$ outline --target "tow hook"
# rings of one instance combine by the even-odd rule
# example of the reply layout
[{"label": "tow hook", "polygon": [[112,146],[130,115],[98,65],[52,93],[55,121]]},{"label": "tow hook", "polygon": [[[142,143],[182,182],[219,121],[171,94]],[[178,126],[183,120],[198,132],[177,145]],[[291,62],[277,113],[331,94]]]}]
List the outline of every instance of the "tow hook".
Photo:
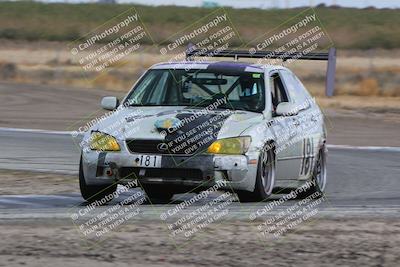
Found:
[{"label": "tow hook", "polygon": [[115,178],[118,172],[118,169],[116,163],[112,162],[111,162],[108,164],[108,168],[106,170],[106,175],[110,177],[114,176]]}]

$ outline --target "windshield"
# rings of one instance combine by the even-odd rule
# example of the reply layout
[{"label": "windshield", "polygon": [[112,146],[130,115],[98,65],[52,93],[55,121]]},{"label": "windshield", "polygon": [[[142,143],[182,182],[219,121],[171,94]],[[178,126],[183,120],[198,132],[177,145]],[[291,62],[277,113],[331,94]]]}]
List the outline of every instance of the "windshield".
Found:
[{"label": "windshield", "polygon": [[222,98],[226,98],[226,103],[219,106],[219,108],[245,110],[257,112],[263,111],[264,107],[264,76],[260,73],[243,72],[231,73],[217,73],[204,70],[181,70],[162,69],[158,70],[149,70],[130,93],[125,101],[128,103],[134,103],[130,105],[147,106],[206,106],[218,99]]}]

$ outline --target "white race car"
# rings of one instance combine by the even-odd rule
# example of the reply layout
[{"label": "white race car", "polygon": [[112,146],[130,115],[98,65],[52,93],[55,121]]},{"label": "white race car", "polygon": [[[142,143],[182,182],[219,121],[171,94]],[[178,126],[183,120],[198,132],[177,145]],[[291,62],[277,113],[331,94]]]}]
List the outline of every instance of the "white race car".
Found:
[{"label": "white race car", "polygon": [[222,185],[220,189],[234,191],[241,201],[264,201],[274,192],[306,186],[303,195],[308,195],[313,192],[323,192],[326,185],[326,134],[321,111],[298,78],[286,67],[254,64],[242,62],[199,62],[187,61],[175,63],[162,63],[152,66],[137,82],[121,103],[114,97],[105,97],[102,101],[102,108],[111,111],[95,124],[86,132],[82,141],[82,150],[79,175],[81,194],[85,200],[94,201],[113,194],[119,184],[135,181],[143,188],[150,199],[168,201],[174,194],[191,191],[198,192],[217,184]]}]

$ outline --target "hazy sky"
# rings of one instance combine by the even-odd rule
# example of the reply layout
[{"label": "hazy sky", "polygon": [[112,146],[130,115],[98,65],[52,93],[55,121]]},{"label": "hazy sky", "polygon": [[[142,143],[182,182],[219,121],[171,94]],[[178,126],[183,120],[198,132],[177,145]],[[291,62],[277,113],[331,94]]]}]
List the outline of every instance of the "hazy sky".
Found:
[{"label": "hazy sky", "polygon": [[292,7],[303,6],[317,5],[321,3],[324,3],[328,5],[336,4],[338,5],[352,7],[357,7],[361,8],[369,6],[374,6],[379,8],[388,7],[393,8],[400,7],[400,0],[253,0],[249,1],[237,0],[187,0],[183,1],[171,0],[153,0],[155,1],[147,0],[121,0],[118,2],[134,2],[146,4],[155,4],[153,5],[168,4],[182,5],[193,6],[201,6],[205,2],[215,2],[223,6],[232,6],[240,8],[251,7],[264,8],[279,7],[283,8],[288,6]]},{"label": "hazy sky", "polygon": [[[275,8],[294,7],[316,5],[323,3],[330,5],[334,4],[342,6],[363,8],[369,6],[374,6],[378,8],[400,8],[400,0],[253,0],[249,1],[239,0],[186,0],[182,1],[174,0],[115,0],[119,3],[135,3],[147,5],[172,5],[195,6],[202,6],[205,2],[210,3],[217,3],[222,6],[230,6],[238,8],[268,8],[277,7]],[[40,0],[44,2],[95,2],[98,0]]]}]

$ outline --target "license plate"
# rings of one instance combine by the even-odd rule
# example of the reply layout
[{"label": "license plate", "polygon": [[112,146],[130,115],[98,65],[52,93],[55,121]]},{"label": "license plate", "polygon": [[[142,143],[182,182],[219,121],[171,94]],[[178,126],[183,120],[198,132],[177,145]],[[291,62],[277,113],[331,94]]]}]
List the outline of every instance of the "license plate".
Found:
[{"label": "license plate", "polygon": [[142,167],[155,168],[161,167],[161,156],[155,155],[138,155],[134,161],[134,165],[138,167]]}]

